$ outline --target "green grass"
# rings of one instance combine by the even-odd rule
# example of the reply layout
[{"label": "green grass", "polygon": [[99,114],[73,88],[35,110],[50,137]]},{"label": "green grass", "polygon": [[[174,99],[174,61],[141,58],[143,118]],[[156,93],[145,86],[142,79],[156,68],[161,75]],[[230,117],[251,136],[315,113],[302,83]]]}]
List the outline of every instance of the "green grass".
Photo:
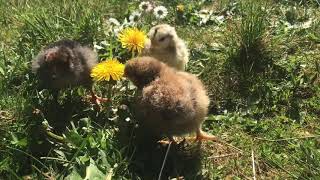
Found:
[{"label": "green grass", "polygon": [[[163,180],[182,176],[186,179],[250,179],[254,176],[258,179],[318,179],[320,175],[320,120],[320,33],[319,29],[320,21],[319,1],[315,0],[304,1],[300,0],[292,1],[281,0],[258,1],[248,0],[239,2],[231,0],[207,1],[186,0],[188,1],[166,0],[154,4],[167,6],[169,14],[164,20],[157,20],[151,15],[146,15],[137,23],[137,27],[147,30],[154,24],[164,22],[174,25],[179,35],[187,41],[191,54],[188,71],[198,75],[206,85],[212,102],[209,115],[203,126],[206,131],[218,136],[230,145],[210,142],[197,143],[187,142],[171,146],[162,175]],[[51,42],[63,38],[72,38],[92,47],[95,43],[103,48],[98,51],[101,60],[113,56],[124,62],[132,56],[122,48],[113,33],[107,33],[108,27],[106,20],[112,17],[122,21],[134,11],[138,10],[139,1],[94,0],[90,1],[79,0],[75,1],[1,0],[0,7],[0,179],[45,179],[50,177],[58,179],[81,179],[95,177],[99,179],[154,179],[158,177],[167,147],[158,144],[138,127],[138,118],[135,113],[134,89],[125,89],[127,81],[120,82],[110,89],[100,84],[96,84],[97,91],[104,96],[111,95],[112,103],[103,105],[103,109],[99,112],[89,103],[82,98],[87,94],[84,88],[69,89],[62,91],[56,103],[49,91],[39,89],[37,80],[30,67],[31,61],[41,48]],[[212,18],[205,24],[199,24],[202,18],[196,15],[200,9],[212,10]],[[175,6],[182,3],[185,7],[184,13],[177,12]],[[224,15],[224,21],[220,22],[214,17]]]}]

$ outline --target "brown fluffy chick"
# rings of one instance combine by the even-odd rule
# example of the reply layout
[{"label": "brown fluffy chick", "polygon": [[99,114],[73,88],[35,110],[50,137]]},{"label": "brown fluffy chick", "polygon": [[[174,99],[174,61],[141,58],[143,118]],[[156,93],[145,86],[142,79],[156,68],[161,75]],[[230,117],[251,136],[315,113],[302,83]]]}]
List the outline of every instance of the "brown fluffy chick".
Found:
[{"label": "brown fluffy chick", "polygon": [[196,132],[197,136],[196,137],[197,140],[207,139],[212,140],[218,140],[215,136],[205,134],[201,129],[201,126],[208,112],[209,100],[205,89],[201,81],[195,76],[186,72],[179,72],[154,58],[145,56],[133,59],[127,62],[124,71],[124,75],[135,84],[142,93],[139,101],[140,107],[138,109],[142,111],[144,118],[141,123],[146,128],[157,135],[165,135],[172,141],[174,141],[173,136],[177,136],[189,133]]},{"label": "brown fluffy chick", "polygon": [[97,55],[94,51],[87,47],[81,46],[78,42],[71,40],[66,39],[64,40],[60,40],[51,44],[46,47],[37,55],[35,59],[32,63],[32,71],[37,74],[44,88],[50,89],[54,90],[55,94],[61,89],[69,87],[74,87],[82,85],[90,90],[92,95],[92,99],[95,103],[99,104],[101,100],[105,100],[95,96],[92,90],[92,80],[90,76],[90,72],[93,67],[97,62]]},{"label": "brown fluffy chick", "polygon": [[161,61],[178,70],[184,71],[187,64],[189,60],[189,51],[186,46],[184,41],[178,37],[175,28],[167,24],[161,24],[155,26],[151,28],[148,34],[149,40],[145,43],[145,47],[142,54],[143,55],[151,56]]}]

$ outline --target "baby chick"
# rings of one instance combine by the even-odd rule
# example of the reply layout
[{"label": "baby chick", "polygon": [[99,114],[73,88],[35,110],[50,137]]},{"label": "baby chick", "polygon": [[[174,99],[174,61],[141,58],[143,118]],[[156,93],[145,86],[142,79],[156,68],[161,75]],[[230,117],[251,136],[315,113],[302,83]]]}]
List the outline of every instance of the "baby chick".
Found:
[{"label": "baby chick", "polygon": [[148,34],[150,40],[146,42],[142,55],[151,56],[167,64],[172,67],[177,68],[175,69],[184,71],[189,59],[189,52],[183,40],[178,37],[174,27],[167,24],[161,24],[151,28]]},{"label": "baby chick", "polygon": [[59,90],[69,87],[73,87],[82,85],[90,89],[92,99],[95,103],[100,104],[100,101],[104,99],[98,97],[93,93],[92,86],[92,80],[90,76],[90,72],[93,67],[97,62],[97,55],[94,51],[87,47],[81,46],[78,42],[71,40],[66,39],[64,40],[60,40],[51,44],[46,47],[37,55],[35,59],[32,63],[32,71],[37,74],[41,82],[45,88],[52,89],[56,95]]},{"label": "baby chick", "polygon": [[201,125],[205,119],[208,112],[209,100],[202,82],[195,76],[189,73],[178,71],[159,61],[152,57],[146,57],[139,57],[128,61],[125,67],[124,74],[138,89],[142,91],[139,101],[141,107],[139,109],[142,111],[144,118],[141,123],[152,132],[159,135],[165,135],[172,141],[174,141],[173,136],[194,132],[197,134],[196,139],[201,140],[205,139],[212,140],[218,140],[215,136],[205,134],[201,129]]}]

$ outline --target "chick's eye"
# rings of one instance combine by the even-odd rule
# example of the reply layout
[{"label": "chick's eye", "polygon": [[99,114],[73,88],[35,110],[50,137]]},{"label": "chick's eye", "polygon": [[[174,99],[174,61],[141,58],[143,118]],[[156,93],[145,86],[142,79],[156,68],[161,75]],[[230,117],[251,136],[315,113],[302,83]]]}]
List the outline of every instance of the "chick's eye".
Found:
[{"label": "chick's eye", "polygon": [[163,37],[159,39],[160,42],[164,41],[166,37]]}]

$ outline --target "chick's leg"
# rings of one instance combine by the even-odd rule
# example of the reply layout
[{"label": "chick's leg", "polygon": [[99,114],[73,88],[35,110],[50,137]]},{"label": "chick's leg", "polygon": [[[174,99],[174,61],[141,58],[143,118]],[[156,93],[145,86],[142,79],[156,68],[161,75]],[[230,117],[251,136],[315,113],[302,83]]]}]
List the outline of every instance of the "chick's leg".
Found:
[{"label": "chick's leg", "polygon": [[175,138],[174,140],[173,136],[168,136],[168,139],[170,140],[159,140],[158,143],[163,144],[170,144],[170,142],[175,143],[176,143]]},{"label": "chick's leg", "polygon": [[196,133],[196,140],[199,141],[206,140],[219,141],[219,140],[216,136],[208,134],[207,134],[200,129],[202,128],[198,128],[197,132]]},{"label": "chick's leg", "polygon": [[207,134],[201,130],[201,129],[200,127],[197,131],[197,133],[196,140],[201,142],[203,140],[209,140],[216,141],[218,143],[223,144],[229,146],[238,151],[241,153],[243,152],[242,150],[232,145],[225,142],[224,142],[215,136],[208,134]]}]

